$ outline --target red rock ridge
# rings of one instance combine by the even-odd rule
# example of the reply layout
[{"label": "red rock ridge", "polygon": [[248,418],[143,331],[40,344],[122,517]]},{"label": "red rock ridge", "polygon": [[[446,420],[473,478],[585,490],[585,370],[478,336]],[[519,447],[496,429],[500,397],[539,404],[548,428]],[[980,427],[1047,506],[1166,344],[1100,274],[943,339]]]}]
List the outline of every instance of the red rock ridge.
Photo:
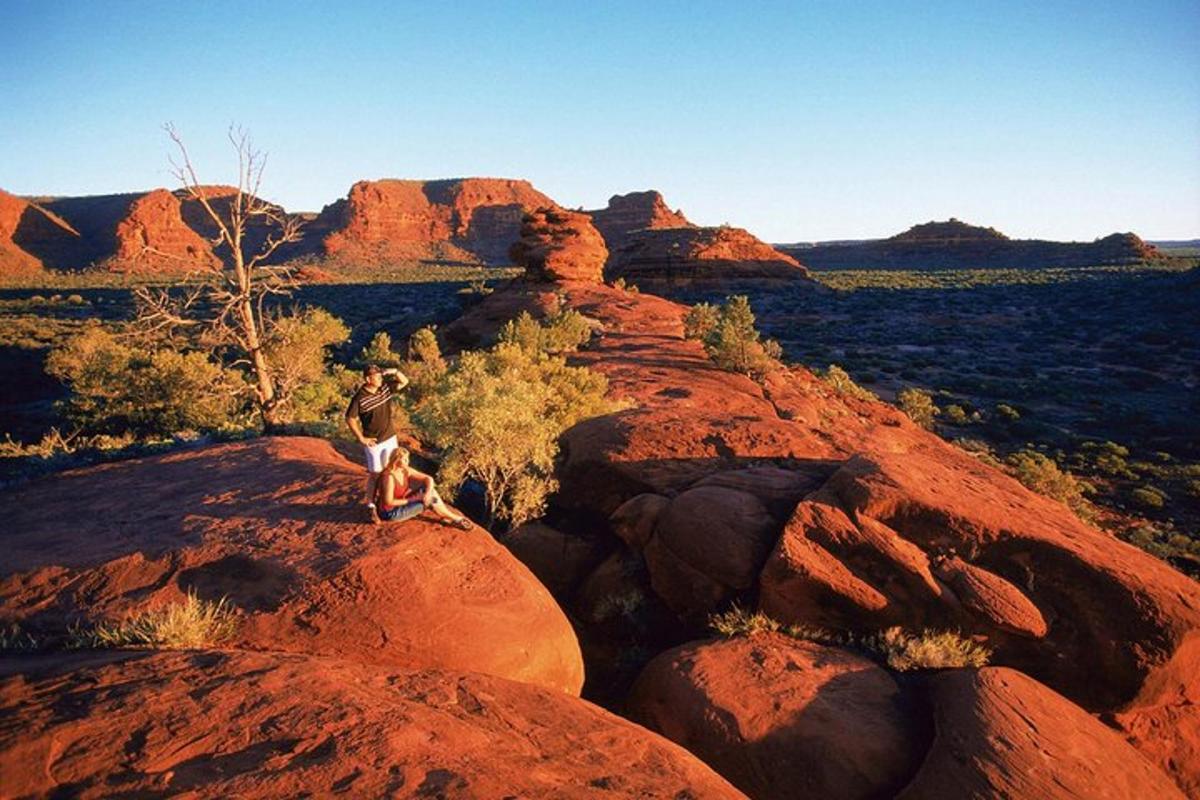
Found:
[{"label": "red rock ridge", "polygon": [[116,250],[108,265],[111,271],[125,271],[187,272],[194,269],[214,266],[218,262],[210,243],[185,222],[183,214],[183,202],[173,193],[165,189],[156,189],[137,199],[130,207],[126,216],[116,224]]},{"label": "red rock ridge", "polygon": [[778,284],[809,279],[807,270],[793,257],[780,252],[743,229],[724,227],[651,229],[628,233],[626,244],[609,259],[608,272],[609,279],[621,278],[638,286],[721,286],[740,284]]},{"label": "red rock ridge", "polygon": [[39,271],[45,266],[60,266],[65,257],[77,248],[79,236],[65,221],[38,205],[0,189],[0,274],[21,274]]},{"label": "red rock ridge", "polygon": [[512,260],[525,268],[528,277],[542,281],[576,281],[599,282],[603,279],[604,265],[608,255],[603,238],[593,225],[586,213],[570,211],[555,207],[546,207],[537,210],[525,216],[521,229],[521,238],[509,249]]},{"label": "red rock ridge", "polygon": [[645,229],[690,228],[694,227],[679,210],[670,210],[659,191],[650,190],[611,196],[606,208],[588,211],[596,228],[601,232],[610,251],[614,252],[627,243],[627,235],[633,231]]},{"label": "red rock ridge", "polygon": [[352,186],[346,198],[326,207],[313,224],[314,232],[322,234],[321,248],[325,255],[342,259],[405,260],[428,256],[431,245],[446,244],[462,251],[465,256],[489,262],[504,261],[509,246],[518,239],[522,215],[537,208],[554,205],[553,201],[524,180],[469,178],[437,181],[399,180],[360,181]]}]

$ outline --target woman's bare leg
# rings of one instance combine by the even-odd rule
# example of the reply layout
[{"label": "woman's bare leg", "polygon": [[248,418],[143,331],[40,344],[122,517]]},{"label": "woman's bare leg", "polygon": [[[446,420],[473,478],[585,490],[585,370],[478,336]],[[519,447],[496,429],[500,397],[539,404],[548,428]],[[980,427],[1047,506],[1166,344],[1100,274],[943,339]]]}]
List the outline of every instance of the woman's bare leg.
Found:
[{"label": "woman's bare leg", "polygon": [[451,522],[456,522],[465,518],[460,515],[454,514],[444,502],[438,493],[433,492],[432,502],[427,507],[441,518]]}]

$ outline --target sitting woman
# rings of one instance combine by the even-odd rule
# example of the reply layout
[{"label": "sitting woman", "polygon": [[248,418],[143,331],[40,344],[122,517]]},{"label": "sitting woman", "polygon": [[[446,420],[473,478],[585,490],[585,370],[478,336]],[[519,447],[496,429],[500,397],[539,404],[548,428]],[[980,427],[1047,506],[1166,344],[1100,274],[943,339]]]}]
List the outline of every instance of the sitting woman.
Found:
[{"label": "sitting woman", "polygon": [[416,516],[426,509],[432,510],[441,520],[463,530],[470,530],[472,526],[468,519],[451,511],[436,492],[433,478],[409,466],[409,452],[401,446],[392,453],[378,481],[376,503],[380,519],[390,521],[403,521]]}]

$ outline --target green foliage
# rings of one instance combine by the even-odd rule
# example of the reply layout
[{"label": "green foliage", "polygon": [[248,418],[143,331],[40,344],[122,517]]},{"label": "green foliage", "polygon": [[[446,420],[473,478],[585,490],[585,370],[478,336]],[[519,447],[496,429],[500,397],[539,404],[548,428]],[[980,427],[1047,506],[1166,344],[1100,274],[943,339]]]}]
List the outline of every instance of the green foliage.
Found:
[{"label": "green foliage", "polygon": [[411,382],[406,395],[413,401],[418,401],[430,392],[447,369],[447,365],[441,353],[434,328],[429,325],[416,331],[410,338],[408,346],[409,359],[402,364],[402,370]]},{"label": "green foliage", "polygon": [[387,332],[379,331],[372,338],[368,344],[362,351],[356,361],[356,366],[363,367],[369,364],[374,364],[384,367],[400,367],[402,360],[401,356],[393,350],[391,338]]},{"label": "green foliage", "polygon": [[1062,470],[1055,461],[1036,451],[1024,449],[1011,454],[1006,460],[1006,464],[1012,474],[1024,485],[1035,492],[1063,503],[1073,510],[1081,518],[1090,521],[1094,516],[1094,511],[1085,497],[1085,493],[1091,490],[1090,486],[1074,477],[1070,472]]},{"label": "green foliage", "polygon": [[1144,486],[1133,489],[1130,493],[1131,498],[1141,507],[1150,510],[1159,510],[1164,506],[1168,497],[1163,491],[1152,486]]},{"label": "green foliage", "polygon": [[628,284],[623,277],[617,277],[612,284],[613,288],[632,294],[639,294],[639,289],[636,285]]},{"label": "green foliage", "polygon": [[720,309],[708,303],[699,303],[689,309],[684,319],[684,331],[686,339],[705,341],[716,328],[720,320]]},{"label": "green foliage", "polygon": [[228,373],[204,351],[149,350],[128,344],[98,325],[89,325],[79,334],[51,351],[47,359],[46,372],[66,383],[72,391],[64,409],[69,419],[90,433],[108,433],[167,434],[182,430],[212,430],[228,423],[236,416],[241,405],[238,396],[245,388],[239,375]]},{"label": "green foliage", "polygon": [[897,393],[897,402],[902,411],[915,423],[926,429],[932,429],[934,425],[934,420],[941,410],[934,404],[931,394],[924,390],[914,387],[906,387]]},{"label": "green foliage", "polygon": [[1106,441],[1102,443],[1090,442],[1084,443],[1081,449],[1081,459],[1084,466],[1098,473],[1110,477],[1128,480],[1136,480],[1138,476],[1130,467],[1127,460],[1130,454],[1129,448],[1111,441]]},{"label": "green foliage", "polygon": [[278,421],[282,423],[310,422],[333,419],[339,414],[347,401],[343,382],[338,374],[328,371],[326,362],[329,348],[344,342],[349,338],[349,329],[337,318],[322,308],[308,308],[299,313],[273,315],[266,320],[266,333],[263,347],[276,388]]},{"label": "green foliage", "polygon": [[1020,413],[1010,405],[1004,403],[996,404],[995,410],[998,416],[1005,422],[1013,422],[1018,421],[1021,417]]},{"label": "green foliage", "polygon": [[504,325],[499,334],[499,343],[517,346],[529,354],[544,353],[554,354],[572,352],[591,339],[592,329],[586,318],[576,311],[568,309],[554,312],[542,323],[538,322],[526,311]]},{"label": "green foliage", "polygon": [[878,400],[877,396],[872,392],[858,385],[843,368],[835,364],[830,364],[820,377],[840,393],[864,400]]},{"label": "green foliage", "polygon": [[970,419],[964,408],[960,405],[956,404],[950,404],[944,410],[947,421],[952,424],[957,425],[965,425],[969,423]]},{"label": "green foliage", "polygon": [[[559,333],[546,333],[555,321],[541,327],[525,314],[507,325],[499,343],[487,352],[464,352],[455,364],[443,372],[414,409],[414,420],[424,438],[443,450],[439,478],[449,496],[469,477],[484,484],[491,520],[504,519],[514,526],[542,514],[550,494],[557,488],[552,472],[559,434],[581,419],[614,411],[620,406],[606,398],[607,378],[585,368],[567,366],[563,357],[540,348],[556,348],[581,337],[569,333],[576,324],[568,318]],[[542,328],[542,332],[530,330],[532,325]]]},{"label": "green foliage", "polygon": [[[747,296],[739,295],[727,298],[725,304],[719,308],[716,322],[701,336],[706,352],[721,369],[759,378],[780,366],[776,358],[781,352],[777,344],[760,342],[760,335],[755,326],[755,320]],[[711,322],[711,312],[702,304],[693,308],[685,319],[685,333],[703,331]]]},{"label": "green foliage", "polygon": [[193,591],[189,591],[184,600],[155,610],[141,612],[117,623],[101,624],[89,630],[83,629],[72,631],[70,645],[79,648],[108,648],[141,647],[163,649],[186,649],[212,646],[232,638],[238,627],[237,610],[224,598],[214,602],[200,599]]}]

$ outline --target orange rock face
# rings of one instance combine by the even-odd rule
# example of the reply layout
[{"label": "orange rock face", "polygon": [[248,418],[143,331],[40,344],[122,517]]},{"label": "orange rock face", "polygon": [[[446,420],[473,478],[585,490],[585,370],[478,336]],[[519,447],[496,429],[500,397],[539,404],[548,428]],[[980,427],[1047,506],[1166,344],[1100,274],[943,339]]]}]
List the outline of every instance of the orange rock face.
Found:
[{"label": "orange rock face", "polygon": [[611,279],[623,278],[627,283],[654,288],[687,287],[720,287],[742,285],[778,285],[808,280],[808,271],[792,257],[776,250],[742,229],[729,227],[709,228],[691,228],[645,229],[628,233],[625,242],[612,254],[606,275]]},{"label": "orange rock face", "polygon": [[176,601],[189,589],[208,599],[226,597],[244,613],[238,647],[336,655],[353,662],[479,671],[577,694],[584,678],[579,647],[568,621],[544,587],[486,532],[453,530],[423,517],[401,524],[374,526],[359,523],[363,471],[319,439],[269,438],[87,469],[26,485],[0,499],[9,512],[6,557],[0,570],[0,624],[20,623],[25,630],[63,633],[73,620],[118,619],[129,613]]},{"label": "orange rock face", "polygon": [[79,235],[62,219],[38,205],[0,190],[0,274],[20,274],[36,272],[45,267],[58,267],[69,266],[73,255],[79,248]]},{"label": "orange rock face", "polygon": [[183,204],[175,194],[165,189],[157,189],[137,199],[116,226],[116,249],[109,268],[120,271],[133,271],[180,272],[213,267],[219,263],[213,251],[211,244],[185,223],[182,212]]},{"label": "orange rock face", "polygon": [[603,278],[604,265],[608,255],[603,238],[592,224],[587,214],[554,207],[542,207],[526,215],[520,230],[520,239],[511,247],[510,256],[514,262],[525,268],[527,277],[540,281],[569,281],[600,282]]},{"label": "orange rock face", "polygon": [[1025,675],[1005,667],[976,670],[950,670],[927,677],[930,701],[934,708],[936,736],[918,775],[898,797],[910,800],[961,797],[1064,798],[1181,798],[1185,797],[1167,776],[1126,743],[1120,736],[1073,704]]},{"label": "orange rock face", "polygon": [[191,652],[85,654],[49,659],[8,659],[0,668],[0,767],[6,796],[185,796],[202,798],[318,796],[464,798],[558,798],[563,796],[738,798],[740,793],[679,746],[572,696],[547,689],[472,673],[386,669],[325,658],[275,653]]},{"label": "orange rock face", "polygon": [[681,228],[694,227],[680,211],[670,209],[659,192],[651,190],[611,196],[606,208],[589,211],[593,223],[603,236],[610,253],[616,252],[627,243],[629,234],[634,231],[646,229]]},{"label": "orange rock face", "polygon": [[926,722],[887,671],[859,655],[775,634],[765,634],[726,640],[692,643],[662,654],[649,664],[638,679],[628,702],[633,717],[699,756],[753,798],[870,798],[895,796],[916,770],[929,738]]},{"label": "orange rock face", "polygon": [[432,181],[398,180],[362,181],[352,186],[347,198],[325,208],[313,225],[314,231],[323,232],[323,253],[334,258],[369,260],[391,259],[406,260],[429,256],[431,245],[445,245],[465,256],[489,262],[503,261],[511,244],[518,239],[523,214],[554,202],[523,180],[470,178]]}]

